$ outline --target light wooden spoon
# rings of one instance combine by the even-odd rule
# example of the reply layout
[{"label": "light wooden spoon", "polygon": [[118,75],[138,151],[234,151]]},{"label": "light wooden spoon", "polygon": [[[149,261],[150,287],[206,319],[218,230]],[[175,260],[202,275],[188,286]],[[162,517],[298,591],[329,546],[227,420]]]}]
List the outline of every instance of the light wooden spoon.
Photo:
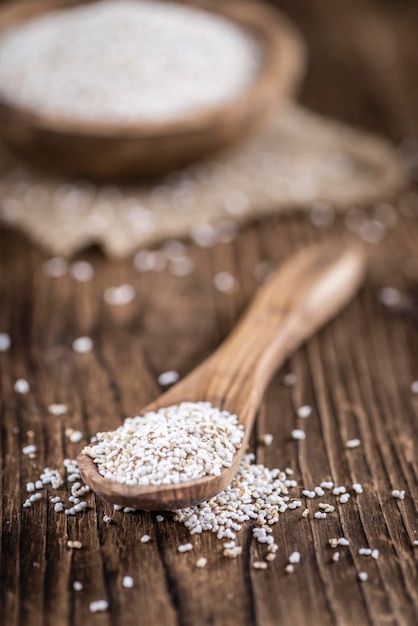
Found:
[{"label": "light wooden spoon", "polygon": [[259,291],[250,307],[231,334],[213,354],[184,379],[143,409],[140,413],[187,401],[209,401],[215,406],[236,414],[246,429],[242,445],[235,455],[233,464],[218,476],[207,475],[203,478],[174,485],[152,486],[129,485],[106,479],[100,475],[92,458],[82,453],[77,459],[83,479],[94,491],[113,503],[145,510],[173,510],[206,500],[221,492],[233,479],[246,448],[263,394],[274,372],[297,347],[342,308],[352,297],[362,282],[366,266],[365,252],[359,246],[338,241],[331,244],[310,246],[286,261]]}]

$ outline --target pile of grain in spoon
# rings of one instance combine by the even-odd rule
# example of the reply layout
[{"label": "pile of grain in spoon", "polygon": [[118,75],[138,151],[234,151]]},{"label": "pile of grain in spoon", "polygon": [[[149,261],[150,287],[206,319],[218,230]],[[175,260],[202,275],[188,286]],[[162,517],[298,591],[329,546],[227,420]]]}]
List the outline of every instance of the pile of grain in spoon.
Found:
[{"label": "pile of grain in spoon", "polygon": [[201,478],[208,475],[220,476],[223,468],[231,467],[235,453],[240,446],[244,435],[244,429],[236,416],[212,406],[209,402],[184,402],[180,404],[167,407],[132,418],[127,418],[117,430],[97,433],[97,443],[84,448],[83,453],[93,458],[99,472],[104,478],[131,485],[156,485],[176,484]]}]

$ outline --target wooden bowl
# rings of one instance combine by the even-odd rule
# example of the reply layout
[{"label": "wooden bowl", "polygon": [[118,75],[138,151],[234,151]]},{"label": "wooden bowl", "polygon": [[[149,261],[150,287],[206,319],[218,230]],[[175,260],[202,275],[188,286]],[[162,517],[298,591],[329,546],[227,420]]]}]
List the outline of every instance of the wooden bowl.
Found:
[{"label": "wooden bowl", "polygon": [[[180,120],[154,124],[144,123],[125,125],[84,122],[62,117],[41,114],[13,105],[0,93],[0,137],[17,156],[39,167],[46,167],[68,175],[106,180],[155,175],[179,169],[197,160],[202,159],[256,132],[276,114],[279,106],[292,97],[304,69],[305,51],[301,38],[290,22],[274,9],[255,1],[239,0],[187,0],[183,3],[219,14],[251,33],[264,49],[264,59],[259,72],[248,88],[220,108],[205,110]],[[0,31],[30,18],[59,9],[84,4],[86,0],[23,0],[0,9]]]}]

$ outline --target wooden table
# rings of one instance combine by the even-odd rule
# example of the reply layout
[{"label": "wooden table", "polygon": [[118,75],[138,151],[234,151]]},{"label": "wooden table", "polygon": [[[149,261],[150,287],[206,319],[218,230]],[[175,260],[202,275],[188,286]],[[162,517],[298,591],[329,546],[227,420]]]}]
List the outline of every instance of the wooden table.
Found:
[{"label": "wooden table", "polygon": [[[194,551],[179,555],[176,547],[190,539],[185,528],[171,521],[158,522],[151,513],[122,514],[91,494],[89,512],[71,519],[55,513],[45,499],[24,510],[25,484],[47,467],[60,467],[64,457],[74,457],[82,444],[71,444],[63,431],[70,426],[88,435],[115,426],[158,394],[157,374],[172,368],[185,375],[220,343],[257,287],[253,269],[262,260],[277,263],[306,242],[328,238],[345,230],[342,219],[326,230],[314,228],[306,217],[277,218],[245,228],[234,242],[207,249],[188,246],[197,268],[189,277],[175,278],[166,272],[138,275],[130,262],[110,263],[95,249],[80,256],[92,262],[97,274],[92,282],[80,285],[68,276],[53,280],[42,273],[43,253],[22,236],[9,230],[1,230],[0,330],[8,330],[14,342],[10,352],[1,354],[1,456],[2,530],[0,572],[0,623],[5,626],[18,624],[54,626],[94,624],[184,626],[313,625],[317,626],[414,625],[418,623],[417,549],[412,542],[418,539],[417,395],[411,394],[410,383],[418,378],[418,349],[417,316],[396,316],[380,304],[376,295],[382,286],[410,287],[418,278],[418,196],[401,197],[398,222],[379,245],[371,246],[372,266],[363,292],[341,315],[293,357],[283,371],[297,373],[297,385],[288,389],[282,384],[283,370],[272,382],[256,428],[274,435],[273,446],[257,446],[257,458],[270,466],[292,467],[299,482],[309,488],[330,477],[338,484],[362,483],[365,490],[324,520],[302,519],[300,509],[286,513],[273,531],[280,548],[276,559],[265,572],[251,567],[263,552],[251,539],[250,527],[239,535],[244,554],[235,561],[222,557],[222,544],[211,533],[193,537]],[[300,24],[312,53],[302,101],[320,112],[381,133],[396,141],[418,135],[418,110],[416,35],[418,7],[415,1],[351,0],[282,0],[279,4]],[[112,308],[102,300],[105,287],[127,282],[135,286],[138,295],[130,306]],[[305,443],[292,442],[289,434],[296,424],[295,409],[303,403],[313,406]],[[215,271],[230,270],[239,280],[240,290],[230,296],[215,291],[212,281]],[[91,335],[95,345],[92,354],[77,355],[70,349],[74,337]],[[332,561],[328,539],[345,535],[350,541],[337,563]],[[286,558],[295,549],[303,556],[293,575],[285,575]],[[49,415],[46,408],[54,401],[69,405],[69,414],[60,418]],[[32,389],[28,395],[15,394],[12,387],[17,378],[27,378]],[[89,610],[89,601],[107,598],[109,611],[93,615]],[[358,554],[359,548],[368,546],[381,550],[378,561]],[[22,454],[23,446],[33,441],[38,449],[34,460]],[[122,577],[128,573],[136,580],[134,589],[122,588]],[[344,442],[358,436],[362,446],[349,451]],[[200,554],[209,558],[205,569],[197,569],[195,563]],[[82,541],[82,550],[68,549],[67,539]],[[391,496],[392,489],[405,489],[403,502]],[[360,570],[370,574],[367,583],[357,580]],[[75,580],[83,581],[84,591],[73,591]],[[146,545],[139,540],[146,532],[153,539]],[[103,521],[104,514],[113,517],[109,525]]]}]

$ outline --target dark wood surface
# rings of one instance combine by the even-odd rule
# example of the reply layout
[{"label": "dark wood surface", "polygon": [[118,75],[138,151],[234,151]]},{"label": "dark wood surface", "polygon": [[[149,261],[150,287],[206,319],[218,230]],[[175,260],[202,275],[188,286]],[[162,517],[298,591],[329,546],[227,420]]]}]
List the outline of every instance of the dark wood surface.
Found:
[{"label": "dark wood surface", "polygon": [[[0,355],[2,533],[0,563],[0,624],[5,625],[80,626],[86,624],[189,626],[201,625],[266,626],[279,624],[296,626],[413,625],[418,623],[417,549],[411,543],[418,538],[417,395],[411,394],[410,383],[418,378],[418,316],[396,316],[378,303],[377,292],[384,285],[415,290],[418,279],[418,197],[403,198],[395,201],[400,220],[379,245],[371,246],[372,262],[365,288],[348,309],[295,355],[270,385],[256,430],[274,434],[273,446],[257,448],[257,458],[270,466],[293,467],[297,480],[308,488],[331,476],[339,484],[363,483],[364,492],[324,520],[301,519],[299,509],[285,514],[273,532],[280,547],[276,560],[263,572],[251,567],[263,552],[251,540],[250,528],[242,530],[243,555],[235,561],[222,557],[222,543],[209,533],[194,538],[195,551],[180,555],[175,548],[189,539],[187,530],[171,521],[157,522],[153,513],[121,514],[91,494],[91,510],[71,520],[55,514],[44,500],[24,510],[25,484],[47,466],[58,467],[66,456],[74,457],[80,449],[63,435],[64,427],[73,426],[88,435],[115,425],[160,394],[157,373],[174,368],[184,375],[211,353],[229,331],[257,287],[253,271],[259,260],[277,263],[304,244],[344,232],[343,219],[327,230],[313,228],[306,217],[283,217],[246,227],[236,241],[207,250],[188,246],[197,268],[188,278],[174,278],[166,272],[138,275],[130,262],[110,263],[95,249],[79,256],[93,262],[97,274],[93,282],[80,285],[67,276],[54,280],[42,275],[43,253],[22,236],[6,229],[0,232],[0,328],[12,334],[13,350]],[[302,28],[312,55],[302,101],[321,112],[380,133],[397,142],[418,135],[418,111],[416,31],[417,2],[372,0],[283,0],[279,3]],[[113,309],[102,301],[105,287],[125,282],[134,284],[138,295],[130,306]],[[290,433],[296,424],[295,407],[310,403],[314,412],[306,423],[307,439],[302,445],[291,440]],[[230,270],[239,279],[240,290],[230,296],[214,291],[212,280],[215,271]],[[344,535],[351,540],[338,563],[332,563],[328,538]],[[83,334],[92,336],[95,346],[91,355],[74,355],[71,340]],[[50,402],[65,402],[70,408],[68,416],[58,419],[47,414]],[[303,557],[293,576],[284,573],[288,555],[297,548]],[[31,392],[24,397],[13,393],[13,382],[21,376],[30,382]],[[94,615],[89,612],[90,600],[108,599],[109,612]],[[39,449],[35,460],[23,456],[20,449],[31,439],[30,430]],[[295,371],[299,382],[291,389],[282,386],[283,371]],[[381,550],[377,561],[358,555],[358,548],[369,546]],[[81,540],[85,547],[79,551],[66,548],[67,539]],[[132,591],[121,588],[125,573],[136,579]],[[361,447],[347,451],[345,440],[360,437]],[[198,570],[194,564],[201,554],[208,558],[206,569]],[[391,497],[392,489],[406,489],[403,502]],[[369,581],[360,584],[357,573],[363,570],[369,573]],[[74,580],[83,581],[84,591],[72,591]],[[147,545],[138,541],[145,532],[153,538]],[[112,524],[103,523],[105,513],[113,517]]]}]

